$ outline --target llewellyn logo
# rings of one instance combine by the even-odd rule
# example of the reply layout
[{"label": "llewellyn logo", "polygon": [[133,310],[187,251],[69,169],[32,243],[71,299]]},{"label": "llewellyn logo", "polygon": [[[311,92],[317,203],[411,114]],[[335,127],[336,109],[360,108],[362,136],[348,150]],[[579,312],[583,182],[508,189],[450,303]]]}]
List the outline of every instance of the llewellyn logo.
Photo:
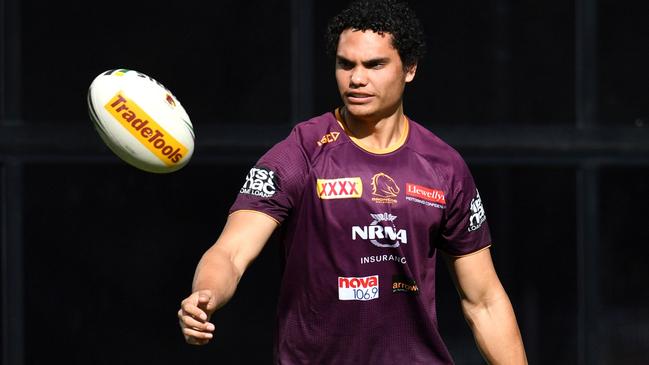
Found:
[{"label": "llewellyn logo", "polygon": [[406,200],[429,206],[438,208],[445,209],[446,205],[445,196],[443,191],[436,189],[429,188],[415,184],[407,183],[406,186]]},{"label": "llewellyn logo", "polygon": [[362,182],[360,177],[352,177],[350,178],[324,179],[317,179],[316,183],[317,185],[317,193],[319,198],[324,200],[333,199],[360,198],[362,195]]},{"label": "llewellyn logo", "polygon": [[374,175],[371,180],[372,194],[373,195],[372,200],[377,203],[394,204],[398,203],[396,198],[400,191],[400,189],[394,180],[390,176],[386,174],[381,172]]}]

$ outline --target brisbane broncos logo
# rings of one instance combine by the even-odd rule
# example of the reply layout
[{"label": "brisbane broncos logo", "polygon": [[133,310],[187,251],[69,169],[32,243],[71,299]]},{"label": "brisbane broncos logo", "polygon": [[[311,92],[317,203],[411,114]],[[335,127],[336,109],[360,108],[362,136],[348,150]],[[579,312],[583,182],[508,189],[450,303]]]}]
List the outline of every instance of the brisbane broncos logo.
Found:
[{"label": "brisbane broncos logo", "polygon": [[393,204],[397,202],[396,198],[400,191],[400,189],[394,180],[388,175],[384,173],[378,173],[373,176],[371,181],[372,193],[373,197],[372,200],[378,203],[391,203]]}]

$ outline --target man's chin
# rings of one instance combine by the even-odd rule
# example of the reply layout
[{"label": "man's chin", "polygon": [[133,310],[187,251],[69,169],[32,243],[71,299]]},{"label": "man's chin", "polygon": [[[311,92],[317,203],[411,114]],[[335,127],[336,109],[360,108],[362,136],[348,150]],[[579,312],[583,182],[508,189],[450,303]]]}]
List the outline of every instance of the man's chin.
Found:
[{"label": "man's chin", "polygon": [[346,104],[345,106],[348,114],[352,117],[360,119],[364,119],[372,117],[376,112],[375,108],[370,105],[366,104]]}]

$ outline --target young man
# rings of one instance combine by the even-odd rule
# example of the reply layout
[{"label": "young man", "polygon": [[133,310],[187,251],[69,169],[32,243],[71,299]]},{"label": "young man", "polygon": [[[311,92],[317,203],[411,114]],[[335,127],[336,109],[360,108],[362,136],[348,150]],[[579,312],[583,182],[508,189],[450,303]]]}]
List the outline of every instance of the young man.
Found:
[{"label": "young man", "polygon": [[479,195],[467,167],[458,153],[430,132],[404,115],[402,97],[405,85],[414,78],[425,42],[417,20],[407,6],[388,0],[355,2],[329,23],[329,39],[336,58],[336,78],[344,107],[297,125],[289,137],[269,150],[250,171],[220,237],[199,261],[193,284],[193,293],[182,302],[178,317],[187,343],[202,345],[210,341],[215,326],[208,321],[212,313],[231,298],[243,273],[279,224],[283,226],[284,271],[277,311],[278,329],[275,347],[276,364],[452,364],[452,360],[438,332],[435,305],[435,266],[438,251],[443,253],[460,294],[463,310],[482,354],[488,362],[496,364],[526,364],[525,353],[511,304],[497,277],[490,256],[490,236]]}]

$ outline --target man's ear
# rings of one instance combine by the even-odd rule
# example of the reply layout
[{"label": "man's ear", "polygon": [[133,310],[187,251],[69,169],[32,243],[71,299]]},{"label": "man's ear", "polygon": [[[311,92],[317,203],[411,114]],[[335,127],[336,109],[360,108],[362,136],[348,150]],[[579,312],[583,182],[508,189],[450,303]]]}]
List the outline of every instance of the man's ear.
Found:
[{"label": "man's ear", "polygon": [[414,79],[416,72],[417,68],[417,64],[416,63],[411,66],[409,66],[406,70],[406,75],[405,80],[406,82],[410,82]]}]

